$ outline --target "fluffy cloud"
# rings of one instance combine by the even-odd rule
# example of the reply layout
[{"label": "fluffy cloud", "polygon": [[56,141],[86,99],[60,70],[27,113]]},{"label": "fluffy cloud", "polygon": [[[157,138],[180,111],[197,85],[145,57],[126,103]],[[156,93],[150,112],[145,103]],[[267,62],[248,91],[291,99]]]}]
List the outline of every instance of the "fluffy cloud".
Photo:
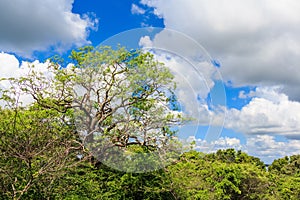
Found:
[{"label": "fluffy cloud", "polygon": [[259,135],[257,136],[248,138],[246,143],[247,144],[243,146],[243,150],[250,154],[260,158],[266,163],[270,164],[274,159],[277,159],[286,156],[300,154],[300,141],[298,140],[278,141],[277,142],[275,137],[273,136],[263,135]]},{"label": "fluffy cloud", "polygon": [[283,93],[281,93],[277,87],[265,87],[261,88],[258,88],[254,91],[247,94],[242,94],[246,97],[252,97],[250,103],[243,107],[241,110],[233,109],[228,110],[227,113],[225,125],[226,128],[230,128],[250,135],[256,135],[275,134],[282,135],[288,138],[295,139],[300,139],[300,103],[296,101],[290,101],[288,97]]},{"label": "fluffy cloud", "polygon": [[[0,53],[0,72],[1,78],[18,78],[25,75],[29,72],[29,70],[28,66],[34,65],[36,71],[42,73],[47,76],[51,77],[53,75],[48,71],[49,62],[42,63],[37,60],[30,62],[22,61],[20,64],[19,62],[15,56],[10,54],[4,53]],[[23,105],[26,105],[32,102],[33,102],[33,100],[30,95],[25,95],[20,93],[18,96],[20,103],[21,101]],[[7,81],[1,81],[0,84],[0,95],[2,95],[1,93],[1,89],[5,90],[11,87],[11,84]],[[6,105],[6,103],[0,101],[0,106],[2,106]]]},{"label": "fluffy cloud", "polygon": [[1,52],[0,55],[0,72],[1,78],[8,78],[13,76],[18,70],[19,66],[19,62],[15,56],[13,55],[8,54]]},{"label": "fluffy cloud", "polygon": [[29,69],[28,66],[34,65],[36,69],[34,69],[38,72],[44,73],[45,74],[49,73],[48,67],[49,65],[49,61],[47,61],[44,63],[42,63],[38,60],[36,60],[32,62],[22,61],[20,64],[17,58],[14,55],[2,52],[0,54],[0,72],[1,78],[8,78],[12,77],[17,78],[19,77],[27,74]]},{"label": "fluffy cloud", "polygon": [[238,138],[222,137],[214,141],[208,142],[206,140],[198,139],[192,136],[188,138],[187,143],[195,141],[194,149],[204,152],[209,153],[217,151],[219,149],[225,149],[232,148],[237,150],[241,150],[248,153],[248,154],[253,156],[258,157],[263,161],[268,164],[272,163],[274,159],[282,158],[282,157],[291,155],[300,154],[300,141],[296,140],[279,141],[278,142],[274,136],[261,135],[254,136],[248,137],[244,145]]},{"label": "fluffy cloud", "polygon": [[[280,87],[258,87],[253,91],[248,92],[250,93],[241,92],[240,97],[246,98],[250,98],[250,102],[241,109],[241,110],[233,108],[229,109],[225,107],[218,109],[211,110],[203,105],[199,108],[204,108],[199,112],[200,118],[197,125],[207,125],[215,127],[222,127],[236,131],[234,132],[244,133],[247,137],[266,136],[274,136],[279,135],[292,140],[300,141],[300,103],[296,101],[291,101],[286,94],[282,93]],[[218,134],[212,138],[217,139]],[[196,108],[195,103],[193,108]],[[212,132],[211,134],[216,134]]]},{"label": "fluffy cloud", "polygon": [[29,0],[25,1],[9,0],[2,0],[0,3],[0,25],[1,29],[0,36],[0,50],[8,52],[14,52],[27,57],[31,55],[33,51],[40,50],[45,50],[50,47],[54,47],[57,51],[70,47],[74,45],[78,46],[89,43],[87,40],[89,30],[97,27],[98,20],[88,16],[88,15],[81,16],[72,12],[72,8],[73,0]]},{"label": "fluffy cloud", "polygon": [[[294,88],[300,84],[300,73],[298,73],[300,60],[300,2],[296,0],[246,0],[242,1],[236,0],[188,0],[184,1],[178,0],[172,0],[168,1],[160,0],[141,0],[141,4],[143,4],[153,8],[153,12],[164,19],[165,26],[188,34],[205,47],[213,56],[218,58],[222,64],[221,71],[226,80],[230,80],[236,85],[259,85],[263,86],[278,85],[282,85],[289,97],[295,100],[300,100],[300,90]],[[173,45],[182,45],[174,43]]]}]

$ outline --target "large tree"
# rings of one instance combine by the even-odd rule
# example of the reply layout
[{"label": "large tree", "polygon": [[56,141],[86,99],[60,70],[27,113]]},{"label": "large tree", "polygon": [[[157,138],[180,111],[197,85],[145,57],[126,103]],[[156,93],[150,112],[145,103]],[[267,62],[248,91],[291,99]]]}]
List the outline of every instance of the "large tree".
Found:
[{"label": "large tree", "polygon": [[63,66],[59,59],[52,59],[49,65],[47,73],[41,73],[32,65],[27,75],[16,79],[9,79],[15,90],[25,94],[29,94],[38,105],[46,109],[52,109],[63,114],[72,110],[77,132],[86,148],[90,150],[100,161],[120,170],[139,171],[151,170],[162,167],[171,158],[179,152],[179,143],[174,139],[175,129],[184,122],[181,112],[176,111],[177,105],[175,93],[176,85],[170,71],[164,64],[157,61],[151,53],[138,50],[128,50],[121,48],[114,50],[109,47],[102,47],[95,49],[91,47],[85,47],[72,52],[70,57],[72,63],[67,66]]}]

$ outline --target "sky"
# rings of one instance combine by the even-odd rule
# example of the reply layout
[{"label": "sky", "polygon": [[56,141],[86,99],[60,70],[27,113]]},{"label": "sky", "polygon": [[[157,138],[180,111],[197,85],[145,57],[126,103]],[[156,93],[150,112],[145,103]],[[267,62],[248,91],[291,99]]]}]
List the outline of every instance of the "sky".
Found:
[{"label": "sky", "polygon": [[[151,36],[137,34],[137,31],[127,32],[126,38],[135,37],[141,46],[165,50],[155,52],[157,58],[163,60],[173,70],[181,84],[178,90],[178,94],[182,101],[182,105],[194,115],[198,117],[198,123],[183,127],[180,132],[181,136],[197,142],[195,148],[203,151],[224,148],[240,149],[269,163],[276,159],[287,155],[300,154],[300,75],[300,1],[296,0],[172,0],[115,0],[111,1],[87,0],[0,0],[0,78],[22,75],[22,68],[31,63],[46,69],[46,59],[57,54],[65,56],[74,48],[89,45],[97,46],[112,37],[124,41],[121,36],[124,31],[140,28],[160,27],[156,32],[149,33]],[[175,56],[169,58],[171,51]]]}]

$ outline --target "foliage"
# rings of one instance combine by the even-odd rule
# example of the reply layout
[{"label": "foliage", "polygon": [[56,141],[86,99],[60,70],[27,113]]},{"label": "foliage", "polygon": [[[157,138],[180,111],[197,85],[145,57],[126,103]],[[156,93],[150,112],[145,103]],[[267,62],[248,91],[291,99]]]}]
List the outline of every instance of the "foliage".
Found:
[{"label": "foliage", "polygon": [[[239,163],[230,162],[229,164],[227,159],[218,159],[217,157],[221,152],[207,155],[204,155],[198,152],[192,151],[184,154],[176,165],[171,165],[168,169],[174,185],[176,186],[176,193],[179,199],[263,199],[267,194],[268,190],[268,181],[266,177],[266,172],[250,162],[250,163]],[[236,153],[235,151],[227,150],[229,152]]]},{"label": "foliage", "polygon": [[274,194],[275,194],[277,198],[284,199],[299,199],[300,197],[300,155],[294,155],[292,156],[286,156],[283,158],[278,159],[274,160],[272,164],[268,167],[270,173],[272,174],[271,178],[274,183],[273,188]]},{"label": "foliage", "polygon": [[265,164],[258,158],[248,155],[240,150],[236,151],[233,149],[226,149],[224,150],[220,149],[215,153],[205,155],[205,160],[211,161],[218,160],[227,163],[250,163],[256,166],[261,169],[265,170]]},{"label": "foliage", "polygon": [[37,195],[41,198],[52,193],[53,181],[62,174],[65,168],[76,165],[77,161],[76,154],[81,153],[83,149],[81,144],[76,139],[76,135],[72,126],[64,122],[64,116],[52,109],[46,110],[37,105],[34,105],[26,109],[9,110],[9,109],[0,110],[0,134],[1,138],[0,143],[0,194],[4,197],[11,197],[15,199],[26,198]]},{"label": "foliage", "polygon": [[274,160],[272,164],[268,168],[270,172],[280,174],[290,175],[294,175],[298,177],[300,177],[300,155],[294,155],[289,157],[287,155],[286,157]]},{"label": "foliage", "polygon": [[54,197],[57,199],[126,199],[174,199],[172,193],[167,186],[169,185],[169,179],[165,172],[161,170],[151,172],[134,174],[117,171],[106,166],[100,163],[92,165],[86,161],[76,168],[72,169],[57,181],[57,186],[55,189],[55,193]]}]

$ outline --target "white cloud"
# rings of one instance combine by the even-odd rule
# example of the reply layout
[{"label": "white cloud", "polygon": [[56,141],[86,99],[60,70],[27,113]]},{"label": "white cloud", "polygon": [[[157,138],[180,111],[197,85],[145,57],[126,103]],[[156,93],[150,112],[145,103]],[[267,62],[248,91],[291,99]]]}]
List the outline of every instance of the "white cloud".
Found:
[{"label": "white cloud", "polygon": [[72,8],[73,0],[29,0],[25,1],[9,0],[2,0],[0,3],[0,25],[1,29],[0,36],[0,50],[8,52],[12,52],[29,57],[33,51],[40,51],[45,50],[50,47],[54,47],[57,51],[74,46],[72,45],[79,46],[90,43],[87,39],[90,29],[96,28],[98,21],[95,17],[86,15],[81,16],[72,12]]},{"label": "white cloud", "polygon": [[19,61],[17,59],[14,55],[6,54],[8,53],[1,52],[0,55],[0,77],[3,78],[8,78],[14,75],[16,70],[18,70],[19,65]]},{"label": "white cloud", "polygon": [[141,37],[139,41],[139,46],[144,47],[152,48],[151,47],[153,46],[153,42],[151,40],[149,36],[143,36],[145,37]]},{"label": "white cloud", "polygon": [[208,142],[207,140],[199,139],[200,138],[195,138],[195,136],[189,136],[186,141],[188,147],[190,143],[194,141],[195,143],[193,147],[193,148],[202,152],[210,153],[213,152],[217,151],[219,149],[224,149],[233,148],[237,150],[239,150],[243,148],[243,146],[241,143],[240,139],[236,138],[225,137],[221,137],[213,141]]},{"label": "white cloud", "polygon": [[1,54],[0,52],[0,77],[3,78],[8,78],[12,77],[17,78],[19,77],[27,74],[29,70],[28,66],[34,65],[35,67],[35,71],[40,72],[45,74],[49,73],[48,67],[49,65],[49,60],[44,63],[42,63],[38,60],[32,61],[34,62],[22,61],[20,64],[18,60],[14,55],[2,52]]},{"label": "white cloud", "polygon": [[232,148],[236,150],[241,150],[247,153],[252,156],[258,157],[264,162],[268,164],[272,163],[274,159],[283,158],[281,157],[293,155],[300,154],[300,140],[295,140],[277,141],[274,136],[262,135],[255,136],[251,136],[246,138],[245,145],[238,138],[222,137],[214,141],[208,142],[206,140],[198,139],[191,135],[187,140],[187,148],[190,142],[195,141],[193,148],[202,152],[210,153],[215,152],[219,149],[225,149]]},{"label": "white cloud", "polygon": [[[263,86],[278,85],[282,85],[285,91],[291,99],[300,100],[300,90],[294,88],[300,84],[299,64],[300,60],[300,2],[296,0],[279,0],[275,1],[269,0],[213,0],[209,1],[203,0],[172,0],[168,1],[160,0],[142,0],[141,3],[150,7],[154,8],[154,13],[163,18],[166,28],[174,29],[185,33],[189,35],[205,47],[209,53],[220,60],[222,64],[221,71],[226,80],[231,80],[236,85],[258,85]],[[175,43],[171,45],[177,45],[180,49],[181,43]]]},{"label": "white cloud", "polygon": [[217,140],[211,143],[213,143],[215,147],[215,148],[220,149],[232,148],[237,149],[241,149],[242,146],[240,140],[236,138],[222,137]]},{"label": "white cloud", "polygon": [[[218,126],[233,130],[236,132],[245,134],[249,137],[262,135],[261,136],[267,135],[272,136],[279,135],[292,140],[300,140],[300,102],[289,100],[288,96],[281,92],[278,87],[259,87],[247,94],[243,93],[243,98],[251,98],[250,102],[240,110],[233,108],[229,109],[225,107],[221,107],[210,110],[203,104],[201,108],[206,108],[199,112],[200,120],[198,121],[198,125]],[[195,103],[193,108],[196,108]],[[225,124],[224,121],[224,115],[225,117]],[[215,136],[214,139],[218,139]]]},{"label": "white cloud", "polygon": [[[35,71],[43,74],[50,79],[52,78],[53,74],[49,71],[48,67],[49,65],[49,61],[44,62],[46,63],[41,63],[40,61],[36,60],[32,62],[23,61],[22,60],[21,65],[15,56],[10,54],[4,53],[0,53],[0,77],[3,78],[18,78],[27,74],[28,74],[29,70],[28,66],[30,66],[34,65],[35,67]],[[33,102],[33,100],[31,96],[26,94],[23,94],[19,92],[20,93],[16,96],[23,105],[27,105]],[[13,85],[7,81],[1,81],[0,84],[0,90],[3,89],[5,90],[10,88]],[[6,103],[0,101],[0,106],[2,106],[6,105]],[[18,91],[18,88],[16,88],[16,91]]]},{"label": "white cloud", "polygon": [[251,155],[261,158],[264,162],[269,164],[275,159],[281,158],[281,157],[293,155],[300,154],[300,142],[299,140],[277,141],[276,140],[274,136],[262,135],[257,135],[259,136],[249,137],[247,140],[246,145],[244,145],[243,150],[250,154]]},{"label": "white cloud", "polygon": [[132,4],[131,11],[132,14],[143,15],[146,11],[135,4]]},{"label": "white cloud", "polygon": [[230,128],[250,135],[255,135],[276,134],[285,136],[289,138],[300,139],[300,103],[295,101],[290,101],[284,93],[280,93],[276,87],[271,88],[257,88],[254,92],[250,92],[248,95],[253,97],[251,101],[245,106],[241,110],[233,109],[229,109],[227,113],[225,125],[226,128]]}]

